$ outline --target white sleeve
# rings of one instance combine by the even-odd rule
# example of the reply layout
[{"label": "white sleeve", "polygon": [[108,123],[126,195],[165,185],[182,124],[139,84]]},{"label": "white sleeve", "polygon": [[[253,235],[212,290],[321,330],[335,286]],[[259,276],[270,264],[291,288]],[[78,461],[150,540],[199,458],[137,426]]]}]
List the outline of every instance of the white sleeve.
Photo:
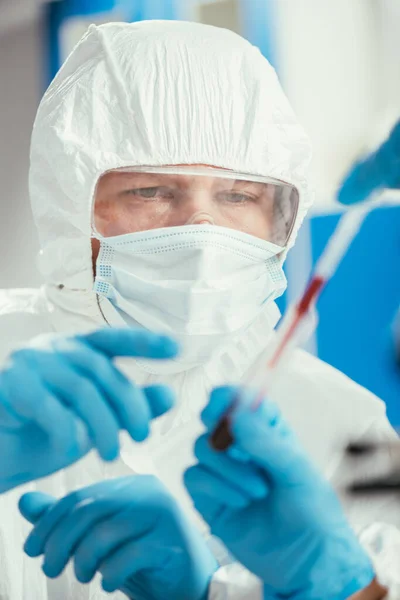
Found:
[{"label": "white sleeve", "polygon": [[240,563],[235,562],[228,565],[223,566],[218,569],[214,575],[210,585],[209,591],[208,600],[263,600],[262,586],[262,582],[254,575],[243,567]]},{"label": "white sleeve", "polygon": [[[389,590],[387,600],[400,600],[400,530],[395,526],[385,523],[374,523],[365,529],[359,536],[360,541],[372,560],[377,578],[380,584]],[[400,499],[399,501],[399,512],[400,510]]]},{"label": "white sleeve", "polygon": [[263,600],[263,595],[262,589],[263,587],[262,581],[249,571],[240,563],[236,562],[219,538],[210,535],[206,537],[207,544],[213,554],[216,558],[220,566],[213,576],[209,589],[208,600]]}]

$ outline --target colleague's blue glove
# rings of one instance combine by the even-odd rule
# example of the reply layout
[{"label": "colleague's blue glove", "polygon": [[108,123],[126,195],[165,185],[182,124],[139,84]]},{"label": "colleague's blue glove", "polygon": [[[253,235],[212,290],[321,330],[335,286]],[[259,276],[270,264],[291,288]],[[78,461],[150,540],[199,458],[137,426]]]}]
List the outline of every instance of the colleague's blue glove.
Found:
[{"label": "colleague's blue glove", "polygon": [[398,122],[385,142],[373,153],[364,159],[355,164],[345,178],[338,192],[338,201],[347,205],[354,204],[366,200],[370,194],[377,190],[385,188],[400,188],[400,122]]},{"label": "colleague's blue glove", "polygon": [[19,507],[24,517],[36,524],[25,544],[24,549],[29,556],[44,554],[43,572],[49,577],[57,577],[73,556],[76,578],[83,583],[89,582],[99,570],[103,576],[103,589],[108,592],[120,590],[134,600],[198,600],[207,598],[209,582],[218,565],[202,537],[166,489],[154,476],[136,475],[99,483],[72,493],[57,502],[50,496],[36,492],[26,494],[20,499]]},{"label": "colleague's blue glove", "polygon": [[135,441],[142,441],[148,436],[150,419],[165,413],[172,406],[174,399],[171,391],[164,386],[153,386],[142,389],[136,387],[113,365],[113,358],[119,356],[165,359],[176,356],[177,344],[169,338],[141,330],[117,329],[108,328],[86,335],[71,337],[42,336],[30,346],[13,353],[4,368],[0,370],[0,454],[3,458],[0,462],[0,492],[47,475],[75,462],[95,446],[103,460],[114,460],[119,452],[118,430],[125,429]]},{"label": "colleague's blue glove", "polygon": [[[220,538],[235,557],[251,571],[264,581],[265,598],[307,600],[337,600],[347,598],[370,584],[375,576],[368,557],[360,546],[344,515],[335,493],[310,462],[293,434],[280,415],[275,405],[265,401],[256,412],[241,408],[233,418],[232,431],[236,443],[226,452],[217,454],[210,446],[208,433],[199,438],[195,447],[198,464],[188,469],[185,474],[185,483],[197,509],[209,524],[212,533]],[[203,413],[203,420],[208,429],[212,430],[237,393],[233,388],[219,388],[213,392],[210,402]],[[265,487],[264,498],[253,499],[243,477],[246,472],[259,479],[259,485]]]}]

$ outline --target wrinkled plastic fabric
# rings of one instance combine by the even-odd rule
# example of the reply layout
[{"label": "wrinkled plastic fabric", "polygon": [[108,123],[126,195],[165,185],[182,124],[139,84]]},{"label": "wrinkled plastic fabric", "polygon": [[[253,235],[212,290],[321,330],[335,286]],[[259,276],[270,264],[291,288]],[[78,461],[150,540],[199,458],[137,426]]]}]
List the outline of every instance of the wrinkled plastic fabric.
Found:
[{"label": "wrinkled plastic fabric", "polygon": [[215,600],[267,600],[264,595],[262,583],[257,577],[250,573],[239,563],[234,563],[221,567],[212,580],[210,592],[210,599]]},{"label": "wrinkled plastic fabric", "polygon": [[310,159],[309,142],[288,104],[273,69],[256,48],[232,32],[194,23],[150,21],[133,24],[109,24],[99,27],[91,26],[66,61],[53,81],[40,104],[32,136],[30,187],[33,210],[39,230],[42,252],[40,266],[48,284],[62,284],[70,289],[91,289],[92,277],[88,239],[90,235],[90,217],[89,206],[99,176],[108,170],[126,166],[197,164],[210,165],[249,174],[272,177],[290,183],[299,189],[300,208],[291,244],[312,200],[307,181],[307,170]]},{"label": "wrinkled plastic fabric", "polygon": [[388,588],[390,592],[386,600],[398,600],[400,597],[400,532],[398,528],[388,523],[383,522],[379,523],[374,523],[361,532],[360,536],[360,540],[370,556],[373,562],[380,584]]},{"label": "wrinkled plastic fabric", "polygon": [[[310,156],[309,144],[286,101],[274,72],[256,48],[229,31],[189,23],[149,22],[137,24],[112,24],[90,28],[65,63],[41,102],[32,137],[30,187],[32,204],[42,247],[40,265],[46,283],[41,290],[13,290],[0,293],[0,360],[4,360],[12,349],[45,332],[76,333],[119,322],[117,314],[108,301],[94,294],[90,234],[93,193],[98,177],[106,170],[128,165],[200,163],[278,178],[296,185],[300,193],[300,208],[290,244],[311,202],[307,182],[307,167]],[[35,488],[59,497],[104,478],[122,476],[133,472],[152,473],[160,477],[186,510],[194,512],[182,483],[182,472],[194,461],[192,453],[193,441],[202,430],[199,414],[213,386],[240,382],[257,360],[265,360],[264,353],[276,321],[276,307],[271,303],[249,329],[213,355],[211,361],[199,367],[172,375],[148,374],[137,361],[121,360],[120,367],[139,385],[162,381],[176,389],[179,398],[175,410],[154,422],[151,439],[136,445],[124,438],[122,459],[112,464],[101,463],[93,452],[75,466],[31,485],[16,489],[0,498],[0,599],[8,600],[102,600],[122,598],[121,594],[105,595],[97,579],[89,585],[80,585],[71,571],[54,581],[44,578],[38,561],[23,556],[22,544],[30,528],[18,513],[17,500],[24,491]],[[319,360],[300,351],[295,353],[272,394],[309,454],[328,477],[335,478],[337,446],[369,431],[384,440],[394,435],[387,422],[383,405],[374,396]],[[369,523],[391,517],[387,500],[377,507],[368,501],[349,505],[349,516],[354,522]],[[233,573],[219,589],[219,598],[232,598],[241,585],[243,598],[250,598],[254,577],[242,572],[240,586],[235,584]]]}]

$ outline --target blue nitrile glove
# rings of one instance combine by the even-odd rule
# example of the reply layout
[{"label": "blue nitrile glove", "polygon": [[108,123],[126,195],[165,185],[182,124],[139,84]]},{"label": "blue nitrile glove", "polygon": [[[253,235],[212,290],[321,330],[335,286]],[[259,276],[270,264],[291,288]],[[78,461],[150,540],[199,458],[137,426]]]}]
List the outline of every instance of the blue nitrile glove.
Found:
[{"label": "blue nitrile glove", "polygon": [[44,554],[43,572],[49,577],[57,577],[73,556],[76,578],[83,583],[89,582],[99,570],[103,576],[103,589],[109,593],[118,589],[136,600],[202,600],[207,597],[209,582],[218,565],[201,535],[183,512],[177,503],[157,478],[147,475],[135,475],[127,477],[104,481],[72,493],[58,502],[50,496],[37,492],[28,493],[22,496],[19,505],[21,512],[26,519],[36,524],[26,541],[24,548],[29,557]]},{"label": "blue nitrile glove", "polygon": [[[281,417],[275,404],[265,401],[255,412],[242,408],[235,415],[232,426],[235,443],[226,453],[217,453],[210,447],[208,433],[199,438],[195,447],[198,464],[188,469],[185,474],[185,483],[197,509],[209,524],[212,533],[221,539],[238,561],[263,580],[266,599],[322,600],[345,599],[370,584],[374,577],[372,566],[346,519],[335,493],[310,462],[293,433]],[[209,430],[213,430],[218,420],[237,392],[232,388],[218,388],[212,393],[210,402],[203,413],[203,421]],[[246,472],[259,479],[260,484],[268,488],[263,498],[253,499],[243,479]]]},{"label": "blue nitrile glove", "polygon": [[13,353],[4,368],[0,370],[0,455],[8,458],[0,463],[0,492],[47,475],[75,462],[95,446],[103,460],[114,460],[119,454],[118,430],[125,429],[135,441],[142,441],[147,437],[151,419],[164,413],[173,406],[174,399],[171,390],[161,385],[138,389],[113,364],[113,357],[122,356],[166,359],[177,355],[177,345],[172,339],[142,330],[118,329],[107,328],[89,334],[72,337],[50,336],[40,337],[29,346]]},{"label": "blue nitrile glove", "polygon": [[347,205],[354,204],[366,200],[374,191],[386,188],[393,188],[395,189],[400,187],[400,120],[391,132],[387,140],[373,153],[364,159],[357,162],[346,176],[338,192],[338,201]]}]

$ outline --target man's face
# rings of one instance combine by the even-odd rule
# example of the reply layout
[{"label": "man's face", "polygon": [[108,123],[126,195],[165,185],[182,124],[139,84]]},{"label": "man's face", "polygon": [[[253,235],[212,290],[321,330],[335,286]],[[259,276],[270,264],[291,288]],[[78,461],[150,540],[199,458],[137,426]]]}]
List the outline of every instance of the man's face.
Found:
[{"label": "man's face", "polygon": [[[264,240],[273,241],[274,197],[277,189],[272,184],[213,176],[212,170],[209,166],[207,175],[122,171],[110,171],[100,178],[96,190],[94,212],[94,222],[97,232],[103,236],[108,237],[159,228],[188,225],[211,224],[241,231]],[[93,258],[95,263],[98,252],[99,244],[97,240],[93,240]]]}]

